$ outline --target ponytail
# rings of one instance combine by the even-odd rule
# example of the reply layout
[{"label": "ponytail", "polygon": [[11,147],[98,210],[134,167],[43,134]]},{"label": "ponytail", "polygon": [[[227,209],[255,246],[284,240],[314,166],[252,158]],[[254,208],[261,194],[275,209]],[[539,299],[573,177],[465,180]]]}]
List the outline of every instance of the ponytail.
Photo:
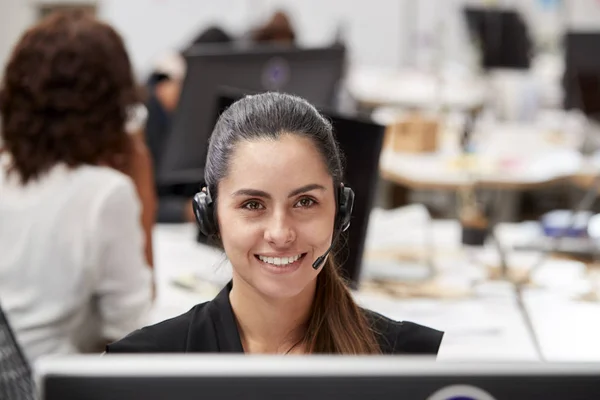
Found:
[{"label": "ponytail", "polygon": [[317,285],[313,307],[304,341],[308,353],[317,354],[344,354],[348,355],[371,354],[380,354],[381,350],[376,338],[376,334],[370,326],[362,310],[356,305],[346,284],[338,272],[338,268],[332,256],[329,256],[321,272],[317,278]]}]

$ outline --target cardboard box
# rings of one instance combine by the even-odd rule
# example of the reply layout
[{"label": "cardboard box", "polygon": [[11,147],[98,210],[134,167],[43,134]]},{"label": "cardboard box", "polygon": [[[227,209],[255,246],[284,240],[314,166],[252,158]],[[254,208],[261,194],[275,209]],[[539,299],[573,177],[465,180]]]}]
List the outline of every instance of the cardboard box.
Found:
[{"label": "cardboard box", "polygon": [[384,148],[391,149],[395,152],[410,152],[419,153],[436,151],[438,146],[438,139],[439,123],[435,120],[426,118],[416,114],[403,120],[390,125],[387,128],[384,143]]}]

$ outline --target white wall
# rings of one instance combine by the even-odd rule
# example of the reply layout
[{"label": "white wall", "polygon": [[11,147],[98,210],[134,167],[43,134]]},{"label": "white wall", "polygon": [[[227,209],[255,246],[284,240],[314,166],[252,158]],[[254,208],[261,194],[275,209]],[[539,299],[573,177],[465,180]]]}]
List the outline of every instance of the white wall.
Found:
[{"label": "white wall", "polygon": [[[283,8],[292,14],[301,44],[314,45],[329,43],[333,40],[339,26],[343,26],[352,59],[362,64],[400,66],[408,46],[404,7],[415,0],[204,0],[97,0],[99,16],[114,25],[124,37],[137,71],[147,71],[149,63],[158,55],[169,48],[179,48],[209,23],[218,23],[236,35],[242,33],[257,23],[264,21],[275,9]],[[0,41],[0,64],[4,65],[9,49],[21,32],[34,21],[36,0],[0,0],[0,22],[2,37]],[[5,34],[7,28],[10,32]]]},{"label": "white wall", "polygon": [[26,0],[0,0],[0,66],[2,70],[0,70],[0,76],[2,76],[2,71],[5,64],[15,43],[24,30],[33,19],[33,8],[28,6]]},{"label": "white wall", "polygon": [[308,0],[265,0],[266,6],[265,13],[270,13],[280,7],[295,17],[293,21],[299,33],[300,43],[307,45],[319,45],[328,43],[334,40],[337,30],[342,27],[343,36],[348,44],[352,60],[362,64],[400,66],[407,48],[405,31],[404,11],[407,4],[415,0]]},{"label": "white wall", "polygon": [[567,0],[565,4],[568,17],[568,23],[569,27],[579,30],[595,29],[596,30],[600,29],[600,1],[596,0]]},{"label": "white wall", "polygon": [[[240,34],[266,18],[277,8],[282,8],[291,14],[298,33],[300,43],[306,45],[319,45],[332,42],[338,29],[342,25],[352,61],[358,64],[397,67],[408,64],[417,65],[429,65],[439,56],[436,49],[443,49],[443,59],[462,62],[469,56],[469,47],[460,8],[467,3],[490,3],[482,0],[97,0],[99,16],[112,24],[123,34],[137,72],[146,72],[156,56],[168,49],[179,48],[210,23],[220,24],[233,33]],[[4,64],[14,42],[24,29],[35,20],[35,3],[52,3],[54,0],[0,0],[0,66]],[[563,0],[568,6],[573,24],[600,24],[600,2],[596,0]],[[554,20],[540,11],[543,0],[502,0],[495,3],[520,7],[536,28],[550,26],[545,22]],[[88,3],[94,0],[67,0]]]},{"label": "white wall", "polygon": [[209,24],[217,24],[232,32],[239,32],[247,23],[250,18],[253,7],[257,1],[248,0],[103,0],[99,4],[99,16],[113,25],[124,37],[134,65],[138,72],[145,72],[156,57],[168,49],[180,49]]},{"label": "white wall", "polygon": [[[362,64],[388,65],[397,66],[402,62],[402,56],[406,51],[404,40],[403,7],[409,0],[271,0],[216,0],[210,1],[188,0],[102,0],[99,14],[115,26],[125,37],[136,67],[142,69],[161,52],[170,47],[180,46],[205,26],[216,22],[235,34],[240,34],[269,17],[277,9],[283,9],[293,16],[293,23],[297,31],[300,44],[316,46],[329,43],[334,40],[338,28],[342,25],[352,59]],[[143,8],[143,19],[138,13]]]}]

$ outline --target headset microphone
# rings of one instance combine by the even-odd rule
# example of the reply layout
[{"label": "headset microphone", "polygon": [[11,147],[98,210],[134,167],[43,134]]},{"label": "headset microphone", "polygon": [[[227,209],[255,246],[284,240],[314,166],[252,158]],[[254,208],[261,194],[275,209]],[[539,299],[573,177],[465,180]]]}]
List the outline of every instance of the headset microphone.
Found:
[{"label": "headset microphone", "polygon": [[312,265],[313,269],[317,270],[326,259],[326,258],[332,249],[334,245],[338,239],[343,230],[339,229],[336,234],[330,246],[325,253],[316,259]]}]

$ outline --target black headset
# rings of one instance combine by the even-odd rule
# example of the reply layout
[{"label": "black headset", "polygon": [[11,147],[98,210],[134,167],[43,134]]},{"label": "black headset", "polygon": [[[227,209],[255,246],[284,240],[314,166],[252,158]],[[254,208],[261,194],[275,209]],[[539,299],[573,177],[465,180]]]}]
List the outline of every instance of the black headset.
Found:
[{"label": "black headset", "polygon": [[[210,237],[219,233],[216,209],[208,187],[195,195],[192,202],[194,213],[200,230],[205,236]],[[355,195],[353,190],[349,187],[340,184],[336,192],[336,215],[334,231],[344,232],[348,229],[350,225]]]}]

